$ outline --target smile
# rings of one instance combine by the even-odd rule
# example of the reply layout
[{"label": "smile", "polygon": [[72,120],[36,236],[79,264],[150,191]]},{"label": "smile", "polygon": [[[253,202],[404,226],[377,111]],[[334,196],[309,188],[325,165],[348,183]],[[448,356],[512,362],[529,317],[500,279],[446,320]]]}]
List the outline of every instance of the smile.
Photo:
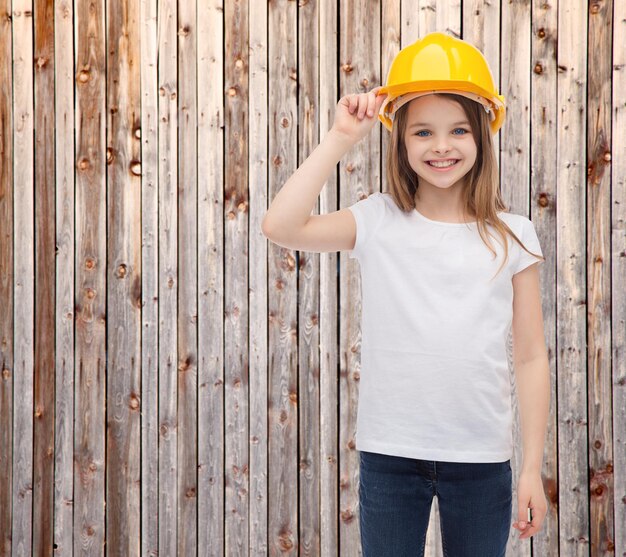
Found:
[{"label": "smile", "polygon": [[443,163],[441,162],[436,162],[428,161],[426,162],[430,167],[439,172],[444,172],[455,166],[459,161],[460,160],[456,160],[452,163],[448,162]]}]

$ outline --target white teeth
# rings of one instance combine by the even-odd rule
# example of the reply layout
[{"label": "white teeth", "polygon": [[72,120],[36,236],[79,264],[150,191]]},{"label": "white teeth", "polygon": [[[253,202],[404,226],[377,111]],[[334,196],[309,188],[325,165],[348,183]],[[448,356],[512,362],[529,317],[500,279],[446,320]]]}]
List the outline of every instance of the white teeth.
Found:
[{"label": "white teeth", "polygon": [[451,166],[457,162],[455,159],[454,161],[442,162],[429,161],[428,164],[435,167],[441,168]]}]

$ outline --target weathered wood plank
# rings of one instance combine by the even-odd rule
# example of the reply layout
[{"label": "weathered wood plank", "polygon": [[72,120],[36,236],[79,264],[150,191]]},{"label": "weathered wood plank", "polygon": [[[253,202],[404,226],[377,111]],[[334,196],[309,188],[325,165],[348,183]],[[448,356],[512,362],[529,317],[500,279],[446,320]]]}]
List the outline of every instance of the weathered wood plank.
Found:
[{"label": "weathered wood plank", "polygon": [[[224,556],[224,550],[224,370],[224,270],[223,266],[224,244],[223,184],[224,180],[224,118],[223,101],[224,83],[223,32],[222,28],[223,16],[222,7],[216,4],[198,11],[198,197],[198,286],[199,290],[198,311],[198,504],[198,556]],[[251,485],[250,498],[251,546],[257,547],[259,539],[266,540],[266,492],[262,482],[266,476],[267,464],[265,457],[266,429],[262,414],[266,409],[266,398],[262,390],[251,384],[251,410],[250,419],[251,436],[257,435],[258,445],[252,440],[250,474],[260,480],[261,500],[257,500],[258,492]],[[263,291],[266,275],[265,258],[255,254],[251,244],[250,259],[258,263],[251,267],[251,274],[261,280],[256,318],[250,317],[251,353],[255,344],[251,336],[257,333],[267,314]],[[256,362],[256,380],[266,380],[266,359],[261,352]],[[259,186],[265,187],[264,172],[258,172]],[[266,341],[262,336],[257,349],[266,350]],[[254,113],[265,118],[266,109]],[[250,285],[251,291],[257,291],[251,277]],[[262,7],[262,3],[253,3],[254,8]],[[260,22],[264,36],[266,26]]]},{"label": "weathered wood plank", "polygon": [[35,233],[35,330],[34,395],[33,486],[33,554],[43,555],[48,553],[53,543],[54,430],[54,395],[55,283],[55,243],[54,217],[55,173],[50,170],[54,168],[54,88],[55,72],[53,55],[54,37],[54,4],[43,0],[36,0],[34,7],[34,61],[35,135],[36,139],[34,163]]},{"label": "weathered wood plank", "polygon": [[107,383],[106,498],[106,554],[137,556],[141,555],[140,540],[140,470],[141,320],[141,160],[140,81],[139,0],[129,0],[123,3],[107,2],[107,156],[108,176],[107,199],[107,312],[108,316],[107,355]]},{"label": "weathered wood plank", "polygon": [[35,342],[34,333],[35,292],[34,179],[34,162],[33,73],[32,69],[33,49],[32,3],[27,0],[13,1],[12,11],[13,99],[13,166],[12,173],[14,254],[13,269],[13,314],[9,321],[13,323],[13,400],[20,402],[12,406],[12,413],[9,425],[12,429],[12,483],[11,487],[12,523],[12,556],[29,555],[32,550],[31,538],[33,531],[32,515],[33,505],[33,406]]},{"label": "weathered wood plank", "polygon": [[[339,519],[338,494],[338,427],[337,410],[338,390],[337,386],[338,352],[338,291],[337,286],[338,254],[334,252],[319,253],[320,278],[319,340],[320,344],[320,414],[319,418],[320,460],[320,554],[329,557],[338,555],[339,538],[337,525]],[[338,90],[337,73],[337,51],[338,15],[335,1],[321,0],[319,6],[319,142],[333,125]],[[336,171],[330,175],[319,196],[319,214],[325,214],[339,209],[337,191],[338,180]]]},{"label": "weathered wood plank", "polygon": [[158,459],[159,465],[158,492],[159,496],[158,551],[160,555],[176,555],[178,548],[178,497],[177,448],[179,441],[177,404],[178,370],[177,337],[178,259],[178,213],[177,208],[178,186],[178,148],[177,133],[179,117],[178,108],[177,40],[177,1],[165,0],[158,3],[158,115],[158,204],[159,218],[158,239],[159,255],[158,286],[159,290],[158,327],[158,411]]},{"label": "weathered wood plank", "polygon": [[[320,387],[319,316],[318,312],[320,293],[319,254],[298,250],[298,401],[299,410],[298,430],[299,450],[298,454],[299,530],[299,556],[320,556],[320,427]],[[298,74],[299,91],[298,106],[298,165],[302,164],[319,143],[318,115],[319,63],[319,18],[317,1],[301,4],[298,14],[298,63],[300,70]]]},{"label": "weathered wood plank", "polygon": [[[501,37],[496,39],[497,35],[484,37],[485,45],[489,44],[492,53],[500,42],[501,47],[500,62],[489,61],[495,81],[500,92],[505,98],[507,114],[502,129],[493,137],[496,151],[500,150],[499,171],[502,196],[510,212],[534,218],[535,199],[531,194],[530,112],[531,98],[530,74],[527,70],[530,58],[530,31],[531,21],[529,0],[502,4],[501,19]],[[511,402],[513,417],[513,455],[511,459],[512,477],[512,521],[518,520],[518,498],[517,483],[523,460],[520,412],[513,357],[513,339],[511,328],[507,345],[510,382],[512,391]],[[519,530],[511,528],[507,550],[510,555],[531,556],[531,547],[527,540],[519,540]],[[540,267],[541,274],[545,276],[546,270]],[[529,212],[530,199],[534,208]],[[498,139],[501,146],[498,150]]]},{"label": "weathered wood plank", "polygon": [[249,20],[247,2],[226,2],[225,11],[225,28],[224,63],[227,90],[225,115],[226,150],[224,184],[224,323],[225,353],[224,383],[225,411],[225,554],[249,555],[249,410],[248,405],[249,385],[248,296],[248,160],[248,113],[247,100],[249,96],[247,59],[249,44],[248,36]]},{"label": "weathered wood plank", "polygon": [[604,224],[610,222],[610,174],[609,170],[611,133],[612,17],[612,4],[596,2],[590,5],[588,13],[587,85],[587,161],[586,165],[587,187],[587,239],[587,290],[588,310],[587,341],[588,345],[587,360],[589,413],[588,424],[590,531],[592,555],[603,556],[614,555],[614,496],[613,477],[614,461],[613,452],[611,351],[606,348],[610,346],[611,330],[610,253],[611,230]]},{"label": "weathered wood plank", "polygon": [[11,551],[12,534],[13,496],[12,478],[13,474],[13,425],[14,407],[13,400],[14,378],[14,303],[13,294],[15,275],[13,238],[15,233],[14,224],[14,190],[13,161],[14,157],[13,138],[14,121],[13,116],[13,32],[11,14],[11,0],[0,0],[0,15],[7,14],[0,18],[0,375],[0,555],[9,555]]},{"label": "weathered wood plank", "polygon": [[[268,363],[269,367],[268,402],[269,445],[268,488],[269,499],[268,544],[270,555],[298,555],[299,542],[298,503],[298,399],[297,395],[298,335],[297,252],[271,243],[268,250],[268,292],[269,334]],[[269,3],[268,25],[269,37],[268,51],[269,65],[269,154],[270,166],[268,195],[271,201],[297,167],[297,50],[297,4],[283,1]]]},{"label": "weathered wood plank", "polygon": [[159,95],[157,74],[158,40],[157,0],[140,0],[141,80],[141,168],[142,172],[141,199],[141,386],[140,402],[141,422],[141,556],[154,557],[159,554],[159,496],[161,488],[159,484],[160,425],[159,406],[159,365],[161,361],[159,349],[159,331],[160,293],[159,280],[162,276],[159,259],[160,212],[159,208],[161,163],[158,157],[159,148],[158,137],[160,126],[158,101],[163,97]]},{"label": "weathered wood plank", "polygon": [[[625,294],[626,276],[626,155],[626,73],[626,3],[622,2],[613,3],[614,14],[612,20],[613,43],[611,80],[612,84],[612,147],[609,154],[611,163],[611,216],[610,220],[611,232],[611,329],[612,383],[614,478],[614,507],[608,511],[614,513],[613,522],[615,526],[614,541],[614,554],[623,556],[626,552],[626,338],[626,298]],[[606,347],[610,346],[607,338]]]},{"label": "weathered wood plank", "polygon": [[[533,537],[531,543],[520,544],[522,540],[516,541],[516,551],[528,551],[531,544],[534,553],[542,555],[558,555],[558,473],[556,416],[557,412],[556,378],[557,362],[556,330],[557,318],[556,307],[557,285],[556,262],[556,246],[553,240],[557,224],[556,220],[557,166],[556,156],[545,156],[557,152],[557,99],[556,95],[557,79],[556,48],[557,11],[554,5],[544,2],[532,6],[531,60],[531,104],[530,108],[531,126],[530,144],[531,158],[531,180],[530,213],[526,214],[532,220],[539,238],[545,261],[539,266],[542,298],[542,310],[545,338],[551,375],[551,411],[546,435],[542,475],[544,490],[548,504],[548,511],[540,534]],[[519,475],[517,465],[514,475],[514,482]],[[522,441],[517,436],[516,446]],[[519,530],[513,530],[517,539]],[[520,456],[516,454],[516,464]]]},{"label": "weathered wood plank", "polygon": [[[360,295],[361,291],[358,263],[349,261],[348,256],[340,258],[340,314],[341,332],[340,338],[339,405],[339,555],[357,555],[360,547],[360,533],[358,515],[359,460],[355,444],[361,345],[360,327],[361,307]],[[340,72],[339,85],[339,98],[349,94],[367,92],[382,82],[380,70],[380,42],[371,39],[380,35],[380,1],[351,0],[340,4],[339,57]],[[346,207],[376,191],[380,191],[380,139],[383,126],[378,126],[350,150],[340,162],[340,207]]]},{"label": "weathered wood plank", "polygon": [[105,531],[105,452],[107,354],[106,349],[107,319],[106,308],[106,227],[106,125],[105,102],[106,74],[105,17],[103,0],[96,2],[78,2],[76,8],[75,90],[76,100],[76,164],[75,213],[76,233],[75,264],[75,365],[76,387],[75,398],[74,477],[74,554],[104,555]]},{"label": "weathered wood plank", "polygon": [[559,483],[567,488],[559,491],[559,546],[561,554],[576,557],[590,554],[588,498],[587,439],[588,418],[587,405],[586,340],[587,306],[585,287],[585,259],[586,243],[584,190],[585,192],[585,134],[587,38],[586,29],[587,1],[572,3],[559,3],[558,15],[557,84],[558,115],[557,120],[557,229],[556,233],[557,251],[557,341],[558,351],[557,358],[559,465]]},{"label": "weathered wood plank", "polygon": [[56,280],[55,415],[54,454],[55,477],[54,482],[54,548],[58,555],[72,555],[74,532],[73,526],[74,502],[74,455],[75,369],[74,364],[75,346],[74,342],[75,320],[75,197],[75,165],[74,128],[75,124],[74,101],[75,76],[74,67],[74,45],[73,30],[74,14],[72,2],[60,1],[55,4],[55,32],[54,61],[55,73],[56,215]]},{"label": "weathered wood plank", "polygon": [[197,341],[197,255],[197,145],[196,132],[197,119],[196,48],[196,2],[179,2],[178,7],[177,25],[178,49],[178,107],[179,114],[178,137],[179,166],[178,181],[178,310],[177,322],[178,342],[178,389],[177,421],[179,430],[178,457],[178,469],[177,554],[182,555],[196,555],[198,550],[197,539],[197,434],[197,364],[198,360]]}]

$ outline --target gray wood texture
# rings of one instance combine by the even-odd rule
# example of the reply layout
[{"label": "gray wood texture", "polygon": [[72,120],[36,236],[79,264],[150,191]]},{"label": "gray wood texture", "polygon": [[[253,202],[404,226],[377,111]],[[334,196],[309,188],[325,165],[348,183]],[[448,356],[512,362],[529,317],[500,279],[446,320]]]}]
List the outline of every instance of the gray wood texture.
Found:
[{"label": "gray wood texture", "polygon": [[[260,221],[276,193],[331,129],[338,98],[383,84],[396,52],[430,31],[439,30],[469,40],[484,52],[507,103],[507,119],[495,138],[503,196],[511,211],[533,219],[546,261],[540,266],[545,338],[549,356],[552,400],[542,476],[550,508],[541,532],[528,542],[512,527],[506,556],[626,556],[626,3],[619,1],[364,0],[180,2],[172,0],[0,0],[0,555],[355,556],[361,554],[358,499],[359,474],[355,435],[360,373],[360,278],[358,264],[345,254],[297,252],[266,241]],[[379,125],[340,161],[321,193],[314,214],[331,213],[385,187],[386,130]],[[442,557],[438,507],[434,499],[426,542],[426,557]],[[514,397],[514,482],[522,460],[519,409]]]}]

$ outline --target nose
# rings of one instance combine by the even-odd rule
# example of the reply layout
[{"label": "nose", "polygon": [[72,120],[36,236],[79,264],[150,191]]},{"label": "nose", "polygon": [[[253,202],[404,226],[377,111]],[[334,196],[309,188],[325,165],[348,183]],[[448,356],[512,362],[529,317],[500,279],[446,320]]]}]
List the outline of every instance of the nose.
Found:
[{"label": "nose", "polygon": [[447,153],[450,149],[449,142],[448,144],[447,136],[443,135],[445,136],[440,136],[436,141],[434,149],[434,151],[438,153],[439,154]]}]

